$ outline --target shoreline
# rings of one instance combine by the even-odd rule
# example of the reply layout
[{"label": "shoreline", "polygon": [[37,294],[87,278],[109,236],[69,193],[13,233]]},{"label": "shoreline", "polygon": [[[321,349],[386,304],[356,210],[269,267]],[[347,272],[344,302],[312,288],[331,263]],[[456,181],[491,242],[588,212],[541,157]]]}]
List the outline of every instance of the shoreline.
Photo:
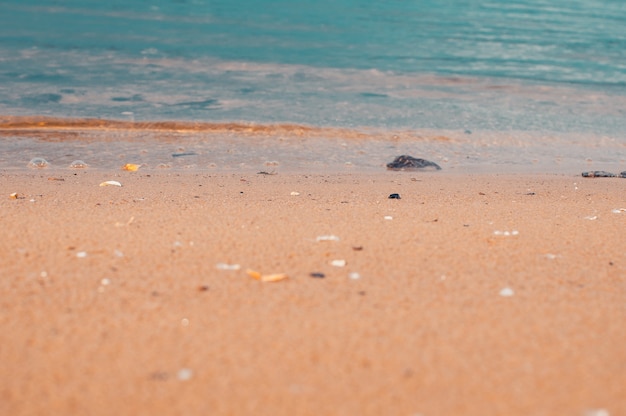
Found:
[{"label": "shoreline", "polygon": [[[0,414],[136,414],[140,413],[243,414],[582,414],[604,408],[612,415],[626,413],[626,378],[624,371],[626,266],[622,233],[626,212],[626,181],[619,179],[527,174],[469,174],[410,172],[263,175],[236,172],[228,173],[25,170],[21,172],[0,171],[0,207],[5,217],[0,259],[3,329],[0,354]],[[259,282],[247,274],[247,268],[265,275],[285,273],[289,278],[274,282]],[[118,180],[123,186],[98,186],[105,180]],[[346,261],[345,267],[331,265],[334,260]]]},{"label": "shoreline", "polygon": [[129,122],[110,120],[37,117],[0,116],[0,136],[5,138],[0,148],[0,170],[19,171],[34,157],[46,158],[52,169],[65,169],[76,160],[82,160],[93,169],[114,170],[127,163],[141,164],[146,170],[209,173],[253,173],[265,170],[273,170],[285,173],[361,173],[370,174],[383,171],[386,164],[400,155],[408,155],[433,161],[442,167],[444,172],[475,174],[579,174],[585,171],[607,171],[618,173],[626,170],[626,159],[621,138],[560,133],[483,131],[479,132],[419,129],[411,130],[395,130],[278,124],[187,122]]}]

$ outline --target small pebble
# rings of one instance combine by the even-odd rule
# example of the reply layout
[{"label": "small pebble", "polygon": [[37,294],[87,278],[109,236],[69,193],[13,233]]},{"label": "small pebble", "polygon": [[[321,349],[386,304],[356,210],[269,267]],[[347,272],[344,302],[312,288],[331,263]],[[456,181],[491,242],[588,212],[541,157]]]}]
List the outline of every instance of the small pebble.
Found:
[{"label": "small pebble", "polygon": [[79,251],[81,252],[77,252],[76,255],[77,258],[86,258],[87,256],[87,252],[83,251]]},{"label": "small pebble", "polygon": [[388,199],[401,199],[400,195],[397,193],[393,193],[388,196]]},{"label": "small pebble", "polygon": [[343,267],[347,264],[346,260],[340,259],[336,260],[332,260],[330,264],[333,266],[338,267]]},{"label": "small pebble", "polygon": [[393,220],[393,217],[391,216],[385,216],[384,219],[387,220]]},{"label": "small pebble", "polygon": [[111,282],[110,279],[107,278],[103,278],[101,281],[101,285],[105,286],[110,285]]},{"label": "small pebble", "polygon": [[298,196],[301,194],[298,192],[294,191],[289,195],[294,196]]},{"label": "small pebble", "polygon": [[352,273],[349,273],[348,277],[353,280],[357,280],[361,278],[361,275],[359,273],[355,272],[350,272]]},{"label": "small pebble", "polygon": [[325,274],[324,273],[316,272],[312,272],[311,274],[310,272],[310,277],[317,278],[325,278]]}]

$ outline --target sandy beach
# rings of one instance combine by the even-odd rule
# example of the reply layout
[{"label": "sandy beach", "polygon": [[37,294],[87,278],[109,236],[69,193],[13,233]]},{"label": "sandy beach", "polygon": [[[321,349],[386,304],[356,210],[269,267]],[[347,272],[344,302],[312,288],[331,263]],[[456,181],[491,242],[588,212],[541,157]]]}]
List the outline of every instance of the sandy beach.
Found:
[{"label": "sandy beach", "polygon": [[[623,233],[626,217],[626,179],[554,175],[465,175],[444,173],[383,172],[379,174],[259,174],[43,169],[0,173],[3,237],[0,243],[1,296],[0,415],[145,415],[149,414],[370,415],[615,415],[626,414],[626,264]],[[248,269],[265,277],[285,273],[283,281],[265,282],[249,276]],[[106,180],[118,181],[122,186],[98,186]]]}]

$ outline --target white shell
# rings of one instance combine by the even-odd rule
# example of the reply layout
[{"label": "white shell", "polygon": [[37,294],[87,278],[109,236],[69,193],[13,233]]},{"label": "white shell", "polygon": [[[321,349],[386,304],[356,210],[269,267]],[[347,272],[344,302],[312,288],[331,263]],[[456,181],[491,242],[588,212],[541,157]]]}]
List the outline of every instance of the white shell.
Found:
[{"label": "white shell", "polygon": [[102,182],[99,186],[103,187],[104,186],[116,186],[121,187],[122,185],[120,182],[116,181],[109,180],[109,181]]}]

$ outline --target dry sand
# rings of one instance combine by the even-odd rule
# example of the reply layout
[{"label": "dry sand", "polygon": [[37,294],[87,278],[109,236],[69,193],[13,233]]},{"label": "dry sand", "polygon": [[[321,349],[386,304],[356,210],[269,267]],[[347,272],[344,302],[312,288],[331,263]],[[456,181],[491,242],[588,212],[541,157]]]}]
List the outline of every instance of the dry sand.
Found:
[{"label": "dry sand", "polygon": [[[9,415],[435,415],[626,415],[626,257],[625,252],[626,180],[553,175],[453,175],[443,172],[321,175],[197,174],[141,170],[134,172],[43,170],[0,172],[2,235],[0,246],[0,414]],[[246,275],[246,268],[266,274],[286,273],[290,278],[277,282],[260,282]],[[98,187],[100,181],[117,179],[123,186]],[[240,270],[220,270],[216,264],[240,265]],[[317,241],[317,236],[337,236],[339,241]],[[331,260],[346,260],[346,267],[330,266]],[[324,278],[309,277],[312,272],[325,274]],[[396,192],[402,199],[386,198]]]}]

